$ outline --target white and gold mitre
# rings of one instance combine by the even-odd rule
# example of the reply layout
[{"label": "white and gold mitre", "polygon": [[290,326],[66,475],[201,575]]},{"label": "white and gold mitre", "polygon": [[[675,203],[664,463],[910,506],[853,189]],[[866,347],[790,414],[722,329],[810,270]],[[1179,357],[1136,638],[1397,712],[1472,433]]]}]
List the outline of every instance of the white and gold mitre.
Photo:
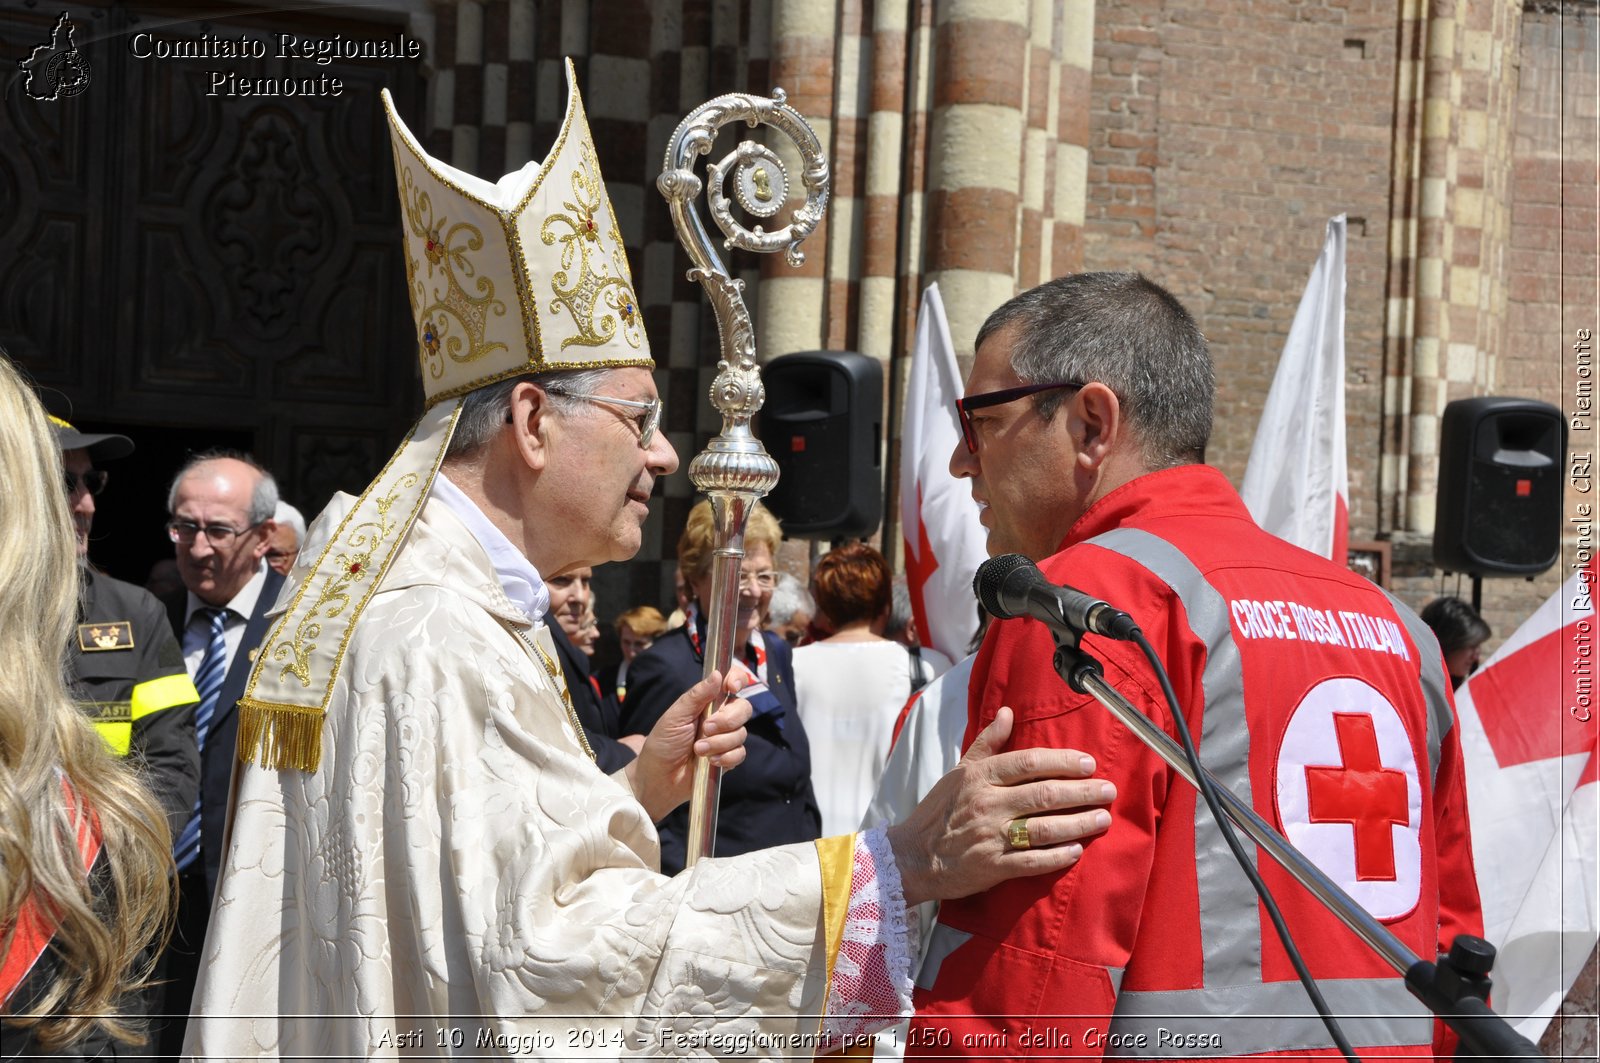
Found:
[{"label": "white and gold mitre", "polygon": [[307,545],[327,535],[319,551],[304,550],[286,589],[287,603],[261,647],[240,708],[238,755],[269,768],[314,771],[320,763],[323,720],[351,632],[420,511],[454,432],[462,396],[477,388],[522,374],[556,370],[653,366],[622,239],[601,175],[571,62],[567,62],[568,108],[555,144],[542,164],[530,163],[493,184],[429,157],[400,119],[384,91],[401,207],[406,273],[427,410],[386,466],[349,509],[336,498],[312,526]]},{"label": "white and gold mitre", "polygon": [[492,184],[429,157],[398,117],[387,90],[382,94],[390,126],[403,223],[408,287],[418,339],[423,382],[429,404],[512,375],[554,369],[653,365],[620,233],[600,172],[570,60],[568,110],[555,146],[542,166],[528,165]]}]

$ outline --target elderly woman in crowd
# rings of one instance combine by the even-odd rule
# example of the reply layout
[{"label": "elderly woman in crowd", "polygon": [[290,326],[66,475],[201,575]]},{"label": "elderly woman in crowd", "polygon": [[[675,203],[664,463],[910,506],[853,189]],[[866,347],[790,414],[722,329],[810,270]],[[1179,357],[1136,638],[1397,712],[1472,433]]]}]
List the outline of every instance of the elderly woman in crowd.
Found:
[{"label": "elderly woman in crowd", "polygon": [[[811,782],[812,762],[805,729],[796,713],[791,649],[782,638],[760,629],[761,621],[775,584],[774,556],[781,542],[781,529],[772,515],[758,505],[748,517],[739,591],[733,669],[748,681],[740,695],[750,700],[754,714],[747,725],[746,763],[722,778],[714,854],[726,856],[820,837],[821,821]],[[703,500],[693,508],[678,545],[678,560],[691,596],[684,625],[667,632],[631,662],[622,719],[625,732],[648,733],[661,714],[703,674],[708,604],[711,594],[714,527],[710,503]],[[685,866],[689,807],[682,806],[659,824],[663,873],[675,874]]]},{"label": "elderly woman in crowd", "polygon": [[797,645],[803,638],[815,612],[815,605],[804,585],[792,575],[782,574],[779,578],[771,599],[765,625],[768,630],[782,637],[792,646]]},{"label": "elderly woman in crowd", "polygon": [[6,619],[0,628],[0,825],[0,1053],[22,1056],[52,1052],[55,1058],[100,1058],[116,1054],[115,1043],[142,1044],[145,1035],[122,1014],[145,978],[155,952],[146,948],[169,927],[175,899],[170,833],[165,815],[126,765],[113,756],[72,700],[65,682],[65,654],[76,620],[78,572],[60,452],[43,410],[10,361],[0,352],[0,610]]},{"label": "elderly woman in crowd", "polygon": [[822,557],[813,574],[812,591],[818,610],[829,618],[834,633],[821,641],[797,648],[794,655],[798,711],[815,746],[813,780],[821,809],[825,836],[857,829],[887,761],[896,718],[910,696],[934,677],[935,668],[905,646],[883,636],[891,605],[891,572],[881,553],[864,543],[849,543]]}]

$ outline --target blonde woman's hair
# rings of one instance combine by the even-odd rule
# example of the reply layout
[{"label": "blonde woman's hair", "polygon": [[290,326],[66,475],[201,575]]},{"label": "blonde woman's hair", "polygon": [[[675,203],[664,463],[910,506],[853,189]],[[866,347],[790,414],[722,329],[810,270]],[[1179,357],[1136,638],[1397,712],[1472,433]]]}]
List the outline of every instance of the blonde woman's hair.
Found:
[{"label": "blonde woman's hair", "polygon": [[[710,500],[703,499],[692,508],[678,543],[678,561],[686,580],[691,583],[702,578],[709,572],[715,547],[715,528]],[[747,519],[744,542],[747,551],[752,545],[765,544],[775,561],[782,541],[781,527],[777,519],[758,502],[752,508]]]},{"label": "blonde woman's hair", "polygon": [[[0,629],[0,797],[0,957],[12,948],[18,912],[29,898],[56,919],[52,944],[56,970],[41,993],[26,1001],[11,997],[6,1024],[29,1028],[46,1051],[69,1046],[98,1031],[128,1043],[143,1043],[143,1035],[118,1015],[120,999],[146,982],[154,951],[141,962],[146,945],[168,933],[177,896],[166,817],[126,764],[116,759],[70,697],[66,679],[66,651],[76,618],[79,576],[60,451],[42,407],[14,365],[0,351],[0,607],[5,617]],[[91,886],[76,839],[84,820],[98,821],[107,873],[97,889]],[[74,795],[69,805],[63,783]]]}]

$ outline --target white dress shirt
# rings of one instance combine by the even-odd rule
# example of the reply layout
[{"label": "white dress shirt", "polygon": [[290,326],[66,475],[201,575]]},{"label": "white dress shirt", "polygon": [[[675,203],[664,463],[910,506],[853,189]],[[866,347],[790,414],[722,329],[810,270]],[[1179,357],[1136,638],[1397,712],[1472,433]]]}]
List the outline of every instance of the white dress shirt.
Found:
[{"label": "white dress shirt", "polygon": [[538,622],[550,608],[548,588],[537,570],[526,557],[489,519],[475,502],[441,472],[435,477],[431,496],[448,508],[462,523],[487,553],[508,600],[527,614],[532,621]]},{"label": "white dress shirt", "polygon": [[[249,619],[254,613],[269,570],[263,560],[254,575],[226,605],[229,612],[224,629],[226,652],[223,676],[231,669]],[[187,595],[182,646],[186,668],[191,678],[196,677],[210,639],[209,619],[195,622],[196,612],[212,607],[191,591]]]}]

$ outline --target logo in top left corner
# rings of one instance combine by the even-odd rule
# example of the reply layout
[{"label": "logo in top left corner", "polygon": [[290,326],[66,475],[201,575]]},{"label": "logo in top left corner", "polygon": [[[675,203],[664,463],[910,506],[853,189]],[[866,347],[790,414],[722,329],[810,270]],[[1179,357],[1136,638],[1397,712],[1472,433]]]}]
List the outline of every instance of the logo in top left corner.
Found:
[{"label": "logo in top left corner", "polygon": [[74,43],[75,28],[67,12],[63,11],[54,25],[49,42],[35,46],[28,58],[18,61],[18,66],[25,75],[24,90],[29,97],[42,101],[52,101],[77,96],[86,89],[90,81],[91,69],[86,57]]}]

